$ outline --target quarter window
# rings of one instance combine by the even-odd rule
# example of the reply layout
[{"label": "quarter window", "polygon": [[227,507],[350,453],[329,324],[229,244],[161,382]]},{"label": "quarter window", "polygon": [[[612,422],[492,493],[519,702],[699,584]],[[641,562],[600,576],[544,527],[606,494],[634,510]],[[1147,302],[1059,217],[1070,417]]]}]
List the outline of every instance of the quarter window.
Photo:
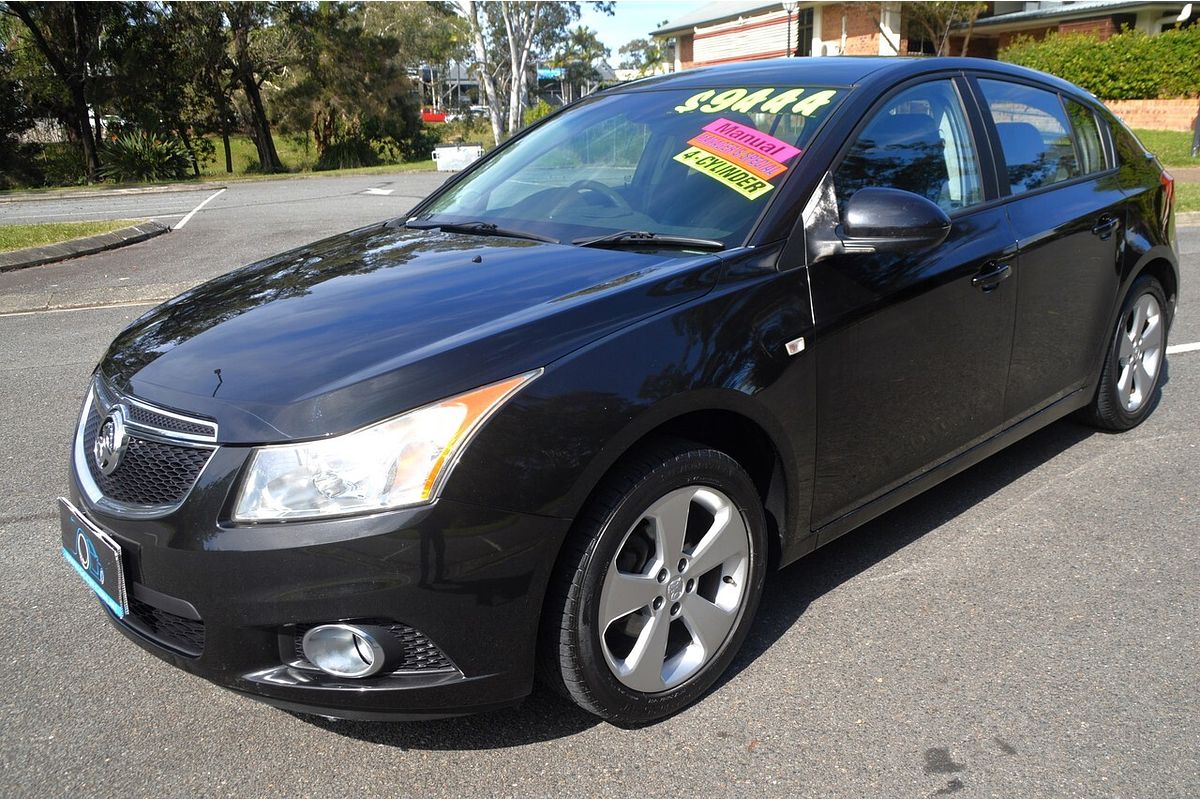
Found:
[{"label": "quarter window", "polygon": [[856,191],[867,186],[902,189],[927,198],[949,212],[981,202],[983,198],[979,164],[961,100],[952,82],[944,80],[924,83],[903,91],[888,101],[866,126],[834,174],[834,184],[841,209]]},{"label": "quarter window", "polygon": [[1013,83],[985,79],[978,81],[998,134],[1012,194],[1020,194],[1074,178],[1083,174],[1070,133],[1071,127],[1059,96],[1055,93]]},{"label": "quarter window", "polygon": [[1065,103],[1068,115],[1071,121],[1078,147],[1078,153],[1083,174],[1089,174],[1104,171],[1107,167],[1099,131],[1094,112],[1078,102],[1068,99]]}]

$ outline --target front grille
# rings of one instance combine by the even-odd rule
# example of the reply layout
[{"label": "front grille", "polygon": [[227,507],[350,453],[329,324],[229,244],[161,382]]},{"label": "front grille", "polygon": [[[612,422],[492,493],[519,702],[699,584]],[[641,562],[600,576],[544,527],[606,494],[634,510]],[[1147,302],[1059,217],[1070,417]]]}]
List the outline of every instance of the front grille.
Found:
[{"label": "front grille", "polygon": [[117,468],[110,475],[104,475],[96,465],[92,455],[94,442],[102,420],[99,410],[94,404],[88,415],[83,435],[83,457],[93,480],[104,496],[121,503],[142,506],[168,506],[181,502],[196,480],[212,453],[212,449],[171,444],[130,436],[126,450]]},{"label": "front grille", "polygon": [[215,425],[181,419],[157,412],[139,405],[131,403],[128,407],[128,418],[130,422],[158,429],[167,432],[172,432],[196,436],[213,437],[215,433]]},{"label": "front grille", "polygon": [[188,656],[197,657],[203,652],[205,641],[205,626],[202,621],[189,619],[163,610],[132,597],[129,600],[129,612],[124,621],[135,630],[161,644],[176,650]]},{"label": "front grille", "polygon": [[[394,671],[439,671],[455,669],[453,665],[446,655],[424,634],[412,627],[399,623],[362,623],[366,624],[377,624],[389,630],[401,644],[402,654]],[[314,669],[304,656],[302,645],[303,636],[313,625],[298,627],[294,637],[294,653],[299,666]]]}]

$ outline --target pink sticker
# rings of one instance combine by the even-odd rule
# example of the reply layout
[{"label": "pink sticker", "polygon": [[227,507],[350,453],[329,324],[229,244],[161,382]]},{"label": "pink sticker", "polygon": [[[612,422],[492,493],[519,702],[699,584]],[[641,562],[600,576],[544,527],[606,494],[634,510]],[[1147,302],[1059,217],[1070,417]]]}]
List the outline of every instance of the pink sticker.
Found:
[{"label": "pink sticker", "polygon": [[785,161],[800,154],[801,150],[756,129],[723,118],[719,118],[707,125],[703,129],[744,145],[777,161]]},{"label": "pink sticker", "polygon": [[787,167],[750,148],[705,130],[687,142],[713,154],[721,156],[745,168],[759,177],[769,180],[786,171]]}]

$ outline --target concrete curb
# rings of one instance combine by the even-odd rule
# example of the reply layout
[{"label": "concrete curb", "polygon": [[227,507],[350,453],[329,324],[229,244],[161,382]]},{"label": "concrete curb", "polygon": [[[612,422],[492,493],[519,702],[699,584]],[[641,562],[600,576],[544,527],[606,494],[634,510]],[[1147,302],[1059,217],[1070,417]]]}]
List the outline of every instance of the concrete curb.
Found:
[{"label": "concrete curb", "polygon": [[151,194],[214,191],[228,186],[224,183],[212,182],[187,184],[166,184],[159,186],[154,186],[102,189],[88,191],[74,190],[35,192],[24,192],[0,194],[0,204],[16,202],[47,201],[80,199],[103,198]]},{"label": "concrete curb", "polygon": [[1184,212],[1176,214],[1176,226],[1193,226],[1200,225],[1200,211],[1195,212]]},{"label": "concrete curb", "polygon": [[146,240],[171,231],[168,227],[152,221],[142,223],[102,234],[75,239],[60,243],[8,252],[0,255],[0,272],[8,271],[37,266],[114,249]]}]

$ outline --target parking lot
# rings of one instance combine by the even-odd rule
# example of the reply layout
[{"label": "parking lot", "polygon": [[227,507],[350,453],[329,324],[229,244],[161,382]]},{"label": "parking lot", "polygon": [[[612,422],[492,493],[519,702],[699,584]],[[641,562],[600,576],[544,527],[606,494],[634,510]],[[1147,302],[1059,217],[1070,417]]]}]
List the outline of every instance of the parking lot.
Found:
[{"label": "parking lot", "polygon": [[[336,722],[288,714],[226,692],[155,660],[109,627],[93,595],[61,560],[55,498],[65,490],[67,450],[87,377],[111,338],[152,303],[244,263],[347,228],[401,214],[445,178],[432,172],[234,183],[226,190],[0,204],[0,223],[149,216],[171,225],[208,200],[182,229],[131,247],[0,276],[0,443],[0,680],[0,794],[156,796],[268,795],[931,796],[1091,795],[1196,796],[1200,782],[1200,349],[1171,354],[1161,404],[1145,424],[1126,435],[1102,435],[1068,421],[1059,422],[770,578],[758,620],[731,671],[701,703],[657,725],[627,731],[600,722],[540,690],[519,708],[471,718],[402,724]],[[1171,344],[1200,343],[1200,227],[1180,228],[1184,288]]]}]

